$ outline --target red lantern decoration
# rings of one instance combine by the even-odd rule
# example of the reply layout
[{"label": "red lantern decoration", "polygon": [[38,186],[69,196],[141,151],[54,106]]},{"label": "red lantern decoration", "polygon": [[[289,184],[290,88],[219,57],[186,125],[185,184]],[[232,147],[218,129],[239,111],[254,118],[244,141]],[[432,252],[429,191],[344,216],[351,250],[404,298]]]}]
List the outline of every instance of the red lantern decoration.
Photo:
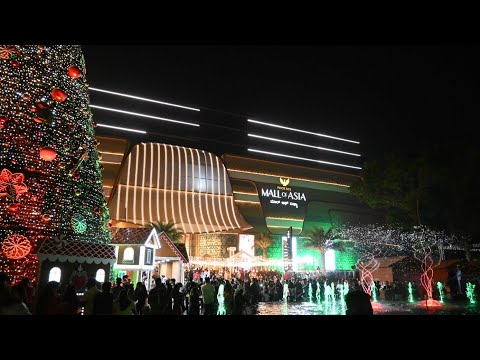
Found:
[{"label": "red lantern decoration", "polygon": [[43,160],[47,161],[51,161],[55,159],[57,155],[56,151],[54,149],[47,147],[40,149],[40,156]]},{"label": "red lantern decoration", "polygon": [[18,211],[19,205],[18,203],[13,203],[8,206],[8,211],[9,211],[14,213]]},{"label": "red lantern decoration", "polygon": [[65,101],[67,97],[66,93],[60,89],[57,88],[52,90],[51,95],[54,100],[61,103]]},{"label": "red lantern decoration", "polygon": [[68,74],[71,78],[75,79],[81,77],[81,72],[79,68],[73,65],[71,66],[70,66],[68,70]]}]

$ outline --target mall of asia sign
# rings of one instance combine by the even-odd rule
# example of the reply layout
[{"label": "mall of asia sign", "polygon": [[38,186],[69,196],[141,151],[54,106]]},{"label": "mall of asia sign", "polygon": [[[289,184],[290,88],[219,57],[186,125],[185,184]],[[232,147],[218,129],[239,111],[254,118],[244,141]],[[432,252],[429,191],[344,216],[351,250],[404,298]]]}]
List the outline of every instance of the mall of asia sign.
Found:
[{"label": "mall of asia sign", "polygon": [[299,205],[305,204],[307,200],[306,196],[304,192],[293,191],[292,188],[288,187],[290,180],[283,178],[279,178],[281,185],[277,185],[276,187],[272,187],[267,185],[261,186],[260,196],[262,200],[269,199],[268,203],[272,205],[276,205],[281,206],[299,208]]}]

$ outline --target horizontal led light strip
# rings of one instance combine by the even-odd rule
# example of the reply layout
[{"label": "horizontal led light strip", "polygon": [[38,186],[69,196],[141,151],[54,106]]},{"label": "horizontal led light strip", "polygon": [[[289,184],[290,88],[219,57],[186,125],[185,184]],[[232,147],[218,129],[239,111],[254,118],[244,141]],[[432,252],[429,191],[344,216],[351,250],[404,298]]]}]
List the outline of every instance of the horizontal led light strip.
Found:
[{"label": "horizontal led light strip", "polygon": [[259,194],[252,192],[247,192],[233,191],[234,194],[240,194],[249,195],[253,195],[257,196]]},{"label": "horizontal led light strip", "polygon": [[321,150],[339,153],[354,156],[362,156],[359,154],[353,153],[332,149],[316,146],[299,143],[285,140],[268,137],[252,134],[248,134],[248,136],[258,138],[264,139],[272,141],[279,142],[287,144],[291,144]]},{"label": "horizontal led light strip", "polygon": [[273,217],[267,216],[266,219],[282,220],[291,221],[302,221],[303,223],[304,219],[287,218],[275,217]]},{"label": "horizontal led light strip", "polygon": [[[284,226],[272,225],[268,225],[267,223],[267,227],[274,228],[288,228],[291,226]],[[292,227],[292,229],[300,229],[301,231],[302,227]]]},{"label": "horizontal led light strip", "polygon": [[101,151],[100,150],[98,151],[102,154],[116,155],[120,156],[124,156],[124,153],[117,153],[113,152]]},{"label": "horizontal led light strip", "polygon": [[234,199],[235,202],[247,203],[260,204],[260,202],[256,201],[252,201],[242,200]]},{"label": "horizontal led light strip", "polygon": [[359,144],[359,142],[357,141],[341,138],[323,134],[311,132],[303,130],[288,127],[269,123],[259,121],[250,119],[248,119],[248,122],[257,123],[263,125],[279,128],[294,131],[313,135],[323,137],[329,138],[333,139],[352,143]]},{"label": "horizontal led light strip", "polygon": [[95,108],[109,111],[127,114],[136,116],[143,117],[160,120],[170,122],[182,124],[191,126],[195,126],[199,127],[200,125],[198,124],[187,122],[176,120],[149,115],[143,114],[127,111],[100,106],[94,105],[90,105],[91,108]]},{"label": "horizontal led light strip", "polygon": [[303,178],[292,177],[287,175],[267,174],[263,173],[250,171],[235,169],[228,169],[229,172],[247,173],[248,174],[258,175],[270,177],[282,177],[297,180],[309,182],[324,184],[337,186],[344,187],[350,187],[349,185],[330,182],[324,181],[314,180]]},{"label": "horizontal led light strip", "polygon": [[200,109],[184,106],[160,101],[141,97],[125,94],[101,89],[89,87],[89,90],[115,95],[144,101],[156,103],[169,106],[181,108],[189,110],[198,111],[200,111]]},{"label": "horizontal led light strip", "polygon": [[253,149],[248,148],[248,151],[267,154],[272,155],[289,158],[320,163],[325,164],[343,167],[357,169],[361,169],[363,168],[359,167],[348,165],[341,164],[330,162],[325,161],[306,158],[288,155],[271,152]]},{"label": "horizontal led light strip", "polygon": [[108,125],[102,124],[97,124],[98,127],[104,127],[109,128],[126,131],[140,133],[146,134],[146,131],[141,130],[137,130],[133,129],[120,127]]},{"label": "horizontal led light strip", "polygon": [[116,162],[106,161],[100,160],[102,161],[98,161],[103,164],[103,163],[108,164],[115,164],[119,165],[122,163],[120,162]]}]

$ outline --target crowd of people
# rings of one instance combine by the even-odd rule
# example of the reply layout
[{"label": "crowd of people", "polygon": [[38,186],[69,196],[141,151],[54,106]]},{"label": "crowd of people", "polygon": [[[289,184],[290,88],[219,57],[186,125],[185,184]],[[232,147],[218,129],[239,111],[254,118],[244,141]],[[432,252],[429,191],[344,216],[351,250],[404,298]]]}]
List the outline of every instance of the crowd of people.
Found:
[{"label": "crowd of people", "polygon": [[[237,272],[233,278],[224,279],[221,272],[201,268],[187,271],[185,286],[174,279],[167,279],[164,275],[156,277],[152,288],[149,292],[144,282],[138,282],[135,288],[127,274],[123,278],[117,278],[114,285],[107,281],[100,285],[94,278],[90,278],[80,297],[73,284],[60,284],[54,281],[49,282],[36,293],[34,285],[26,278],[12,287],[6,273],[0,273],[0,314],[92,315],[215,315],[219,309],[219,297],[223,305],[221,312],[230,315],[253,314],[258,303],[284,301],[291,302],[314,301],[324,301],[328,293],[337,298],[344,295],[349,308],[370,313],[370,295],[364,293],[356,273],[331,272],[327,273],[318,271],[280,274],[276,271]],[[396,281],[392,283],[375,281],[374,295],[378,300],[397,301],[408,301],[410,294],[407,283]],[[414,301],[422,300],[421,288],[412,280],[411,293]],[[438,289],[434,286],[434,298],[439,298]],[[451,290],[445,285],[446,295]],[[222,285],[223,296],[219,292]]]}]

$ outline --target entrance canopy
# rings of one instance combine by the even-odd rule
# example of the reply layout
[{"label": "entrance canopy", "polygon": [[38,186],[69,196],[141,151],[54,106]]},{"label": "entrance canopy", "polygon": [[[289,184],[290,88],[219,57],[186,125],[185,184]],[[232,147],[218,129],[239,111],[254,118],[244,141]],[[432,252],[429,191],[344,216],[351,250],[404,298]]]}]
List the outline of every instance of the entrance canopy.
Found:
[{"label": "entrance canopy", "polygon": [[180,228],[186,233],[203,233],[218,232],[228,230],[245,230],[252,227],[243,219],[235,204],[229,179],[225,167],[220,159],[211,153],[201,150],[171,145],[155,143],[143,143],[135,146],[123,162],[123,166],[116,186],[109,201],[110,214],[113,219],[144,226],[152,222],[159,222],[168,223],[171,219],[175,224],[176,228]]}]

